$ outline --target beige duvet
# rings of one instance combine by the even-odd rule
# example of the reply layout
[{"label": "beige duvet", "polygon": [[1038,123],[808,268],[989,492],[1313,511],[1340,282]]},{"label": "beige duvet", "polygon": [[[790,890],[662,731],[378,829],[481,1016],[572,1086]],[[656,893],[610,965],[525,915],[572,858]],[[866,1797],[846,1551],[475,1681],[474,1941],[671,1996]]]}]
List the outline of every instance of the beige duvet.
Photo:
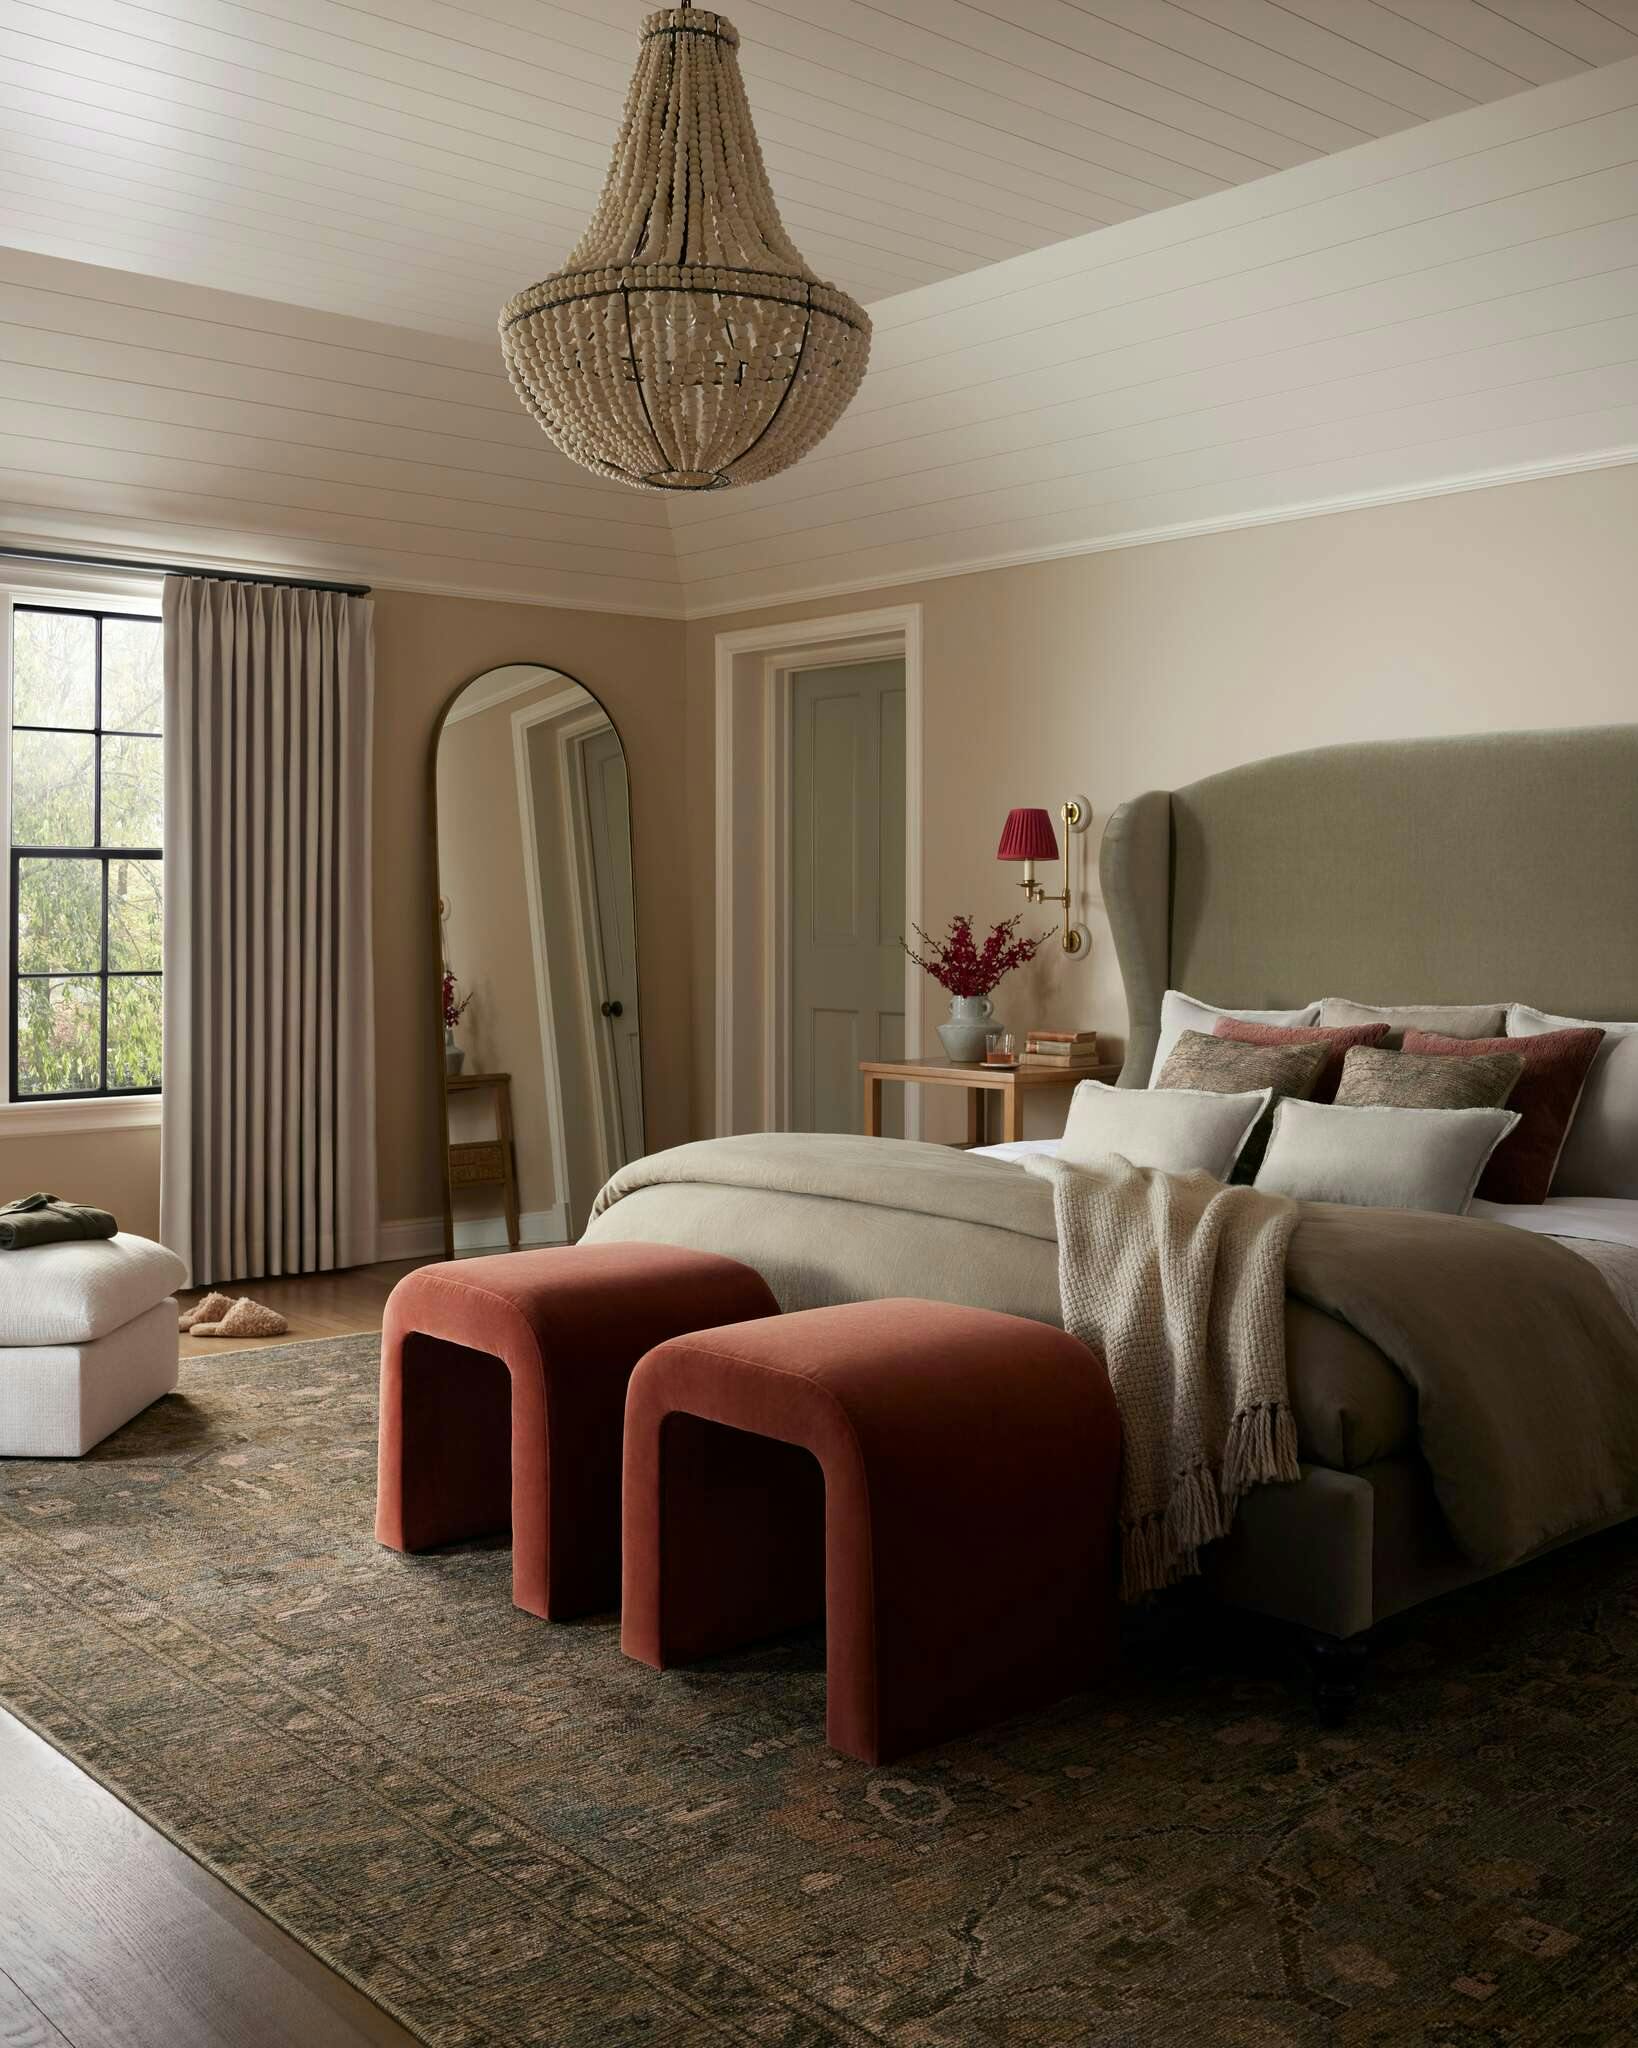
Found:
[{"label": "beige duvet", "polygon": [[[1303,1458],[1349,1470],[1416,1448],[1426,1460],[1453,1537],[1474,1565],[1496,1570],[1561,1537],[1638,1511],[1638,1334],[1595,1267],[1554,1241],[1468,1218],[1304,1204],[1287,1262],[1287,1368]],[[722,1252],[758,1268],[786,1310],[882,1296],[927,1296],[1061,1322],[1052,1189],[1013,1164],[926,1144],[814,1134],[764,1134],[690,1144],[631,1163],[600,1194],[586,1238],[669,1242]]]}]

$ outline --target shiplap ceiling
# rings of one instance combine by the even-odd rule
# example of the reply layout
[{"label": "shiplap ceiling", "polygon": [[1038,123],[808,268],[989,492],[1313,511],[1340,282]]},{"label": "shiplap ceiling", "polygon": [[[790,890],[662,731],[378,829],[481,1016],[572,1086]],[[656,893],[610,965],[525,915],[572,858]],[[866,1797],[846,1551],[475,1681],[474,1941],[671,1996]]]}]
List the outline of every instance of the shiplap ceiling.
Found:
[{"label": "shiplap ceiling", "polygon": [[[215,86],[139,70],[124,27],[85,34],[102,67],[96,124],[68,74],[42,72],[36,7],[0,0],[7,36],[0,106],[0,534],[12,539],[671,616],[714,612],[1638,456],[1638,56],[1638,0],[1397,0],[1393,11],[1366,0],[1192,0],[1188,9],[1139,0],[1060,9],[1065,22],[1172,24],[1196,60],[1224,66],[1227,34],[1308,64],[1350,35],[1349,92],[1386,85],[1363,29],[1433,66],[1432,36],[1519,64],[1552,44],[1564,76],[1451,112],[1425,98],[1391,133],[1211,189],[1085,232],[1045,227],[1022,254],[969,253],[946,274],[884,299],[840,260],[837,273],[875,299],[876,347],[864,390],[831,437],[795,470],[751,489],[679,502],[600,483],[556,454],[511,395],[491,332],[431,320],[406,249],[422,231],[399,206],[406,166],[443,194],[446,247],[477,263],[491,251],[460,206],[500,189],[523,217],[542,205],[489,170],[523,161],[487,115],[471,131],[462,184],[437,185],[419,121],[392,128],[375,100],[367,158],[288,91],[226,113]],[[149,205],[147,174],[187,154],[157,135],[199,121],[262,191],[259,214],[239,215],[195,160],[189,213]],[[872,132],[891,65],[832,77],[832,119]],[[377,210],[374,267],[330,241],[320,192]],[[41,122],[79,128],[89,189],[16,156],[48,140]],[[1007,145],[1042,194],[1075,189],[1022,115]],[[323,0],[283,0],[255,18],[264,41],[336,14]],[[929,189],[999,191],[953,142]],[[487,34],[513,0],[484,0],[484,10],[418,7],[418,17]],[[898,192],[863,139],[836,169],[875,191]],[[901,0],[879,24],[946,17],[942,0]],[[824,35],[847,41],[867,9],[826,6]],[[283,120],[284,170],[271,171],[256,120]],[[308,246],[335,256],[323,304],[302,259]],[[792,37],[820,34],[797,17],[736,8],[743,26],[781,20]],[[383,37],[411,0],[387,0],[394,13],[358,14],[359,31]],[[572,20],[591,33],[608,14],[522,10],[518,21]],[[249,13],[204,0],[166,0],[199,21]],[[612,111],[587,159],[587,205],[601,168]],[[827,260],[786,187],[789,217],[811,255]],[[449,272],[441,303],[468,308]],[[109,22],[140,10],[95,0]]]},{"label": "shiplap ceiling", "polygon": [[[451,335],[489,338],[501,302],[561,262],[594,205],[613,141],[647,0],[370,0],[0,0],[0,239],[19,248]],[[751,98],[785,220],[812,264],[869,303],[1238,185],[1638,53],[1638,0],[1025,0],[748,0],[733,6]]]}]

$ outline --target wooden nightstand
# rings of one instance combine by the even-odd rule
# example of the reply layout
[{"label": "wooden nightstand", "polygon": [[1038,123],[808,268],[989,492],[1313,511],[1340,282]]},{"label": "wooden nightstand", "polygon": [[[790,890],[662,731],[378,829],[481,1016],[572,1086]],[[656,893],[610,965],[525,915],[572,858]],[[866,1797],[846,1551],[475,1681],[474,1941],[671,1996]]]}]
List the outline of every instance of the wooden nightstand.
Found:
[{"label": "wooden nightstand", "polygon": [[984,1096],[999,1093],[1003,1102],[1003,1142],[1013,1142],[1022,1137],[1022,1095],[1040,1088],[1070,1088],[1084,1078],[1112,1082],[1122,1071],[1118,1062],[1064,1074],[1041,1066],[995,1067],[938,1060],[917,1061],[861,1061],[858,1067],[864,1081],[864,1134],[880,1135],[883,1081],[898,1081],[964,1088],[967,1092],[967,1145],[984,1143]]}]

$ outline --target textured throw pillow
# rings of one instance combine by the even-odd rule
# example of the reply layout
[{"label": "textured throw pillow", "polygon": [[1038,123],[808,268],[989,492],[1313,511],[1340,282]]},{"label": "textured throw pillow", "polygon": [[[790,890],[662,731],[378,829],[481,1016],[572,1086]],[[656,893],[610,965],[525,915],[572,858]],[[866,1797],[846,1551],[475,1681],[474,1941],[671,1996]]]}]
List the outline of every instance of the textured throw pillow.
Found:
[{"label": "textured throw pillow", "polygon": [[1231,1016],[1242,1020],[1290,1026],[1313,1025],[1318,1019],[1318,1005],[1312,1003],[1294,1010],[1226,1010],[1191,997],[1179,991],[1169,989],[1163,997],[1157,1046],[1150,1073],[1149,1085],[1154,1086],[1179,1036],[1188,1029],[1210,1034],[1219,1018]]},{"label": "textured throw pillow", "polygon": [[1487,1200],[1502,1203],[1540,1204],[1547,1199],[1557,1164],[1603,1034],[1598,1027],[1585,1027],[1527,1037],[1469,1040],[1407,1030],[1405,1037],[1405,1055],[1438,1056],[1457,1063],[1503,1053],[1523,1058],[1523,1070],[1508,1100],[1522,1122],[1488,1164],[1478,1192]]},{"label": "textured throw pillow", "polygon": [[1116,1154],[1136,1165],[1177,1173],[1199,1170],[1226,1182],[1250,1133],[1269,1106],[1271,1092],[1265,1088],[1238,1094],[1204,1093],[1181,1090],[1123,1090],[1101,1082],[1083,1081],[1074,1092],[1058,1156],[1074,1166],[1088,1166]]},{"label": "textured throw pillow", "polygon": [[1324,1105],[1292,1099],[1278,1105],[1266,1154],[1255,1183],[1260,1190],[1304,1201],[1464,1214],[1488,1159],[1521,1121],[1515,1112],[1499,1109],[1417,1109]]},{"label": "textured throw pillow", "polygon": [[1537,1037],[1575,1028],[1599,1028],[1606,1034],[1588,1072],[1582,1098],[1566,1138],[1551,1187],[1554,1196],[1638,1200],[1638,1021],[1597,1025],[1594,1021],[1553,1015],[1518,1004],[1509,1007],[1506,1024],[1508,1040]]},{"label": "textured throw pillow", "polygon": [[1364,1048],[1348,1052],[1335,1100],[1346,1106],[1445,1109],[1500,1107],[1508,1103],[1525,1067],[1519,1054],[1480,1054],[1458,1061],[1439,1061],[1385,1048]]},{"label": "textured throw pillow", "polygon": [[[1219,1093],[1238,1093],[1256,1089],[1270,1089],[1273,1104],[1288,1096],[1310,1096],[1330,1053],[1325,1042],[1302,1045],[1269,1046],[1246,1044],[1189,1030],[1182,1033],[1154,1083],[1155,1090],[1180,1089]],[[1270,1120],[1265,1114],[1244,1147],[1234,1177],[1243,1181],[1254,1176],[1267,1141]]]},{"label": "textured throw pillow", "polygon": [[1329,1028],[1323,1026],[1285,1027],[1226,1017],[1217,1022],[1213,1035],[1256,1045],[1310,1044],[1325,1043],[1330,1050],[1310,1099],[1326,1103],[1334,1099],[1342,1075],[1345,1056],[1351,1047],[1380,1045],[1391,1029],[1386,1022]]},{"label": "textured throw pillow", "polygon": [[1326,998],[1320,1003],[1317,1022],[1326,1026],[1344,1026],[1384,1020],[1390,1028],[1384,1043],[1397,1050],[1405,1029],[1429,1031],[1459,1038],[1491,1037],[1504,1029],[1505,1005],[1466,1005],[1373,1006],[1341,998]]}]

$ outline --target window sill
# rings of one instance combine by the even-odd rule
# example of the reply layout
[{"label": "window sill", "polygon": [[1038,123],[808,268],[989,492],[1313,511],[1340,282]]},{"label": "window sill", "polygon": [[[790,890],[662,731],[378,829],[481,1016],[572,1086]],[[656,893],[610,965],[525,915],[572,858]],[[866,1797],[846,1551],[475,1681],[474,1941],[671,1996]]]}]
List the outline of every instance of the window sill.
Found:
[{"label": "window sill", "polygon": [[66,1135],[158,1127],[161,1119],[161,1096],[145,1096],[14,1103],[0,1103],[0,1138]]}]

